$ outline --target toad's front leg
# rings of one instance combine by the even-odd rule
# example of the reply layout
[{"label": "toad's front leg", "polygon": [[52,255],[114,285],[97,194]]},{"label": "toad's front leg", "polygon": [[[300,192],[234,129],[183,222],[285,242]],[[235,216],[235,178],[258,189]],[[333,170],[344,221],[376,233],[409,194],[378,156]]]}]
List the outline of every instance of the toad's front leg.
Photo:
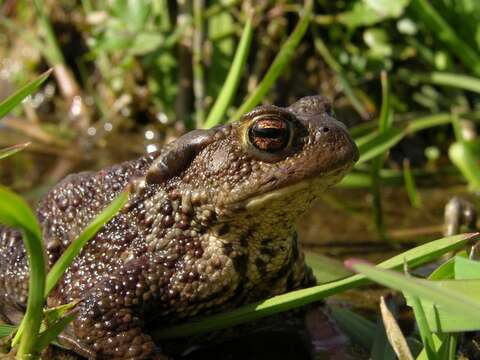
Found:
[{"label": "toad's front leg", "polygon": [[111,274],[92,288],[79,306],[79,314],[73,324],[73,336],[69,339],[65,338],[66,342],[77,352],[91,359],[167,359],[161,355],[159,350],[150,336],[144,332],[144,318],[145,310],[153,305],[152,303],[160,301],[161,296],[159,278],[151,275],[150,270],[154,267],[145,260],[140,266],[137,260],[136,264],[123,267],[115,273]]}]

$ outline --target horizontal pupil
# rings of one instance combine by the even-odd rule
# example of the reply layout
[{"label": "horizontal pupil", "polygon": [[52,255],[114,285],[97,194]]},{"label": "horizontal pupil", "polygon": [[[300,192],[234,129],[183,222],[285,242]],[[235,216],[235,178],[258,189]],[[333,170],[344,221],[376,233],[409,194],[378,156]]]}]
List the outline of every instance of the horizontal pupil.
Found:
[{"label": "horizontal pupil", "polygon": [[273,128],[255,128],[254,131],[255,135],[260,137],[267,138],[276,138],[281,137],[285,135],[285,129]]}]

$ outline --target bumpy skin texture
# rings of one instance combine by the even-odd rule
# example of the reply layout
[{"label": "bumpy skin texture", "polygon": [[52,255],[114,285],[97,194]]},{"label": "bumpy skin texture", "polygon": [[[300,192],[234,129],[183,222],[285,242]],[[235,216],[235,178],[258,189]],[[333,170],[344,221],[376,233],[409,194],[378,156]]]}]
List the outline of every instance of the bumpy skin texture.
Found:
[{"label": "bumpy skin texture", "polygon": [[[90,358],[121,359],[145,359],[159,357],[160,349],[144,329],[154,319],[161,324],[173,323],[189,317],[220,311],[312,284],[314,280],[298,247],[294,226],[296,220],[321,191],[337,182],[351,167],[358,157],[358,153],[344,126],[333,119],[329,103],[323,97],[306,97],[287,108],[267,106],[258,107],[234,123],[209,130],[196,130],[167,145],[159,152],[94,173],[83,173],[69,176],[51,190],[38,206],[38,217],[42,227],[50,267],[80,232],[126,185],[134,189],[129,202],[83,249],[48,300],[49,307],[79,300],[77,320],[62,335],[63,342],[80,354]],[[0,228],[0,312],[7,321],[16,322],[26,307],[28,268],[20,233],[14,229]]]}]

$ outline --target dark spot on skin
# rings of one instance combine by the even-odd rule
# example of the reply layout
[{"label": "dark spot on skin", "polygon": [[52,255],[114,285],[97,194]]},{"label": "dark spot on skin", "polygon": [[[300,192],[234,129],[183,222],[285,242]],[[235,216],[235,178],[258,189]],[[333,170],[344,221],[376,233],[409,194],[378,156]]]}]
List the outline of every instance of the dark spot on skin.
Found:
[{"label": "dark spot on skin", "polygon": [[293,261],[297,260],[299,256],[298,241],[298,237],[297,233],[294,233],[293,238],[292,251],[292,255]]},{"label": "dark spot on skin", "polygon": [[257,268],[259,273],[263,276],[267,274],[267,268],[266,264],[262,259],[258,258],[255,260],[255,264]]},{"label": "dark spot on skin", "polygon": [[225,223],[220,226],[217,231],[218,236],[222,236],[226,234],[230,231],[230,227],[229,224]]},{"label": "dark spot on skin", "polygon": [[254,229],[250,228],[248,228],[248,230],[242,234],[241,234],[239,238],[239,242],[242,247],[247,247],[248,245],[248,240],[254,232]]},{"label": "dark spot on skin", "polygon": [[228,243],[224,243],[226,244],[223,244],[223,250],[224,254],[228,256],[229,255],[232,253],[233,249],[233,248],[232,244]]},{"label": "dark spot on skin", "polygon": [[270,238],[266,238],[265,240],[264,238],[261,242],[261,245],[263,246],[267,246],[269,245],[274,241]]},{"label": "dark spot on skin", "polygon": [[293,272],[290,272],[289,276],[288,274],[286,285],[287,291],[293,290],[295,285],[294,283]]},{"label": "dark spot on skin", "polygon": [[244,254],[243,254],[233,258],[233,262],[234,266],[236,272],[240,274],[245,274],[247,267],[247,261],[248,259],[246,255]]},{"label": "dark spot on skin", "polygon": [[260,252],[262,255],[266,255],[270,257],[273,257],[275,254],[276,253],[274,249],[270,247],[262,247],[260,248]]}]

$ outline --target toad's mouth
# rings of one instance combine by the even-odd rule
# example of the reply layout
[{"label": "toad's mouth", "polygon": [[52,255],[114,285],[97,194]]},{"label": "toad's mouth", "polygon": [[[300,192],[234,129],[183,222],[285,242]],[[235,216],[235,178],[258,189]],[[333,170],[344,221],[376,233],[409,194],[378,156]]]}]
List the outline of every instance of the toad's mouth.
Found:
[{"label": "toad's mouth", "polygon": [[298,182],[294,183],[286,183],[284,186],[278,187],[273,190],[254,195],[242,201],[247,210],[257,209],[274,202],[284,200],[293,197],[297,194],[304,193],[308,193],[311,200],[315,199],[321,193],[341,180],[351,168],[353,166],[353,162],[348,162],[343,166],[328,173],[324,173],[320,175],[313,175]]}]

